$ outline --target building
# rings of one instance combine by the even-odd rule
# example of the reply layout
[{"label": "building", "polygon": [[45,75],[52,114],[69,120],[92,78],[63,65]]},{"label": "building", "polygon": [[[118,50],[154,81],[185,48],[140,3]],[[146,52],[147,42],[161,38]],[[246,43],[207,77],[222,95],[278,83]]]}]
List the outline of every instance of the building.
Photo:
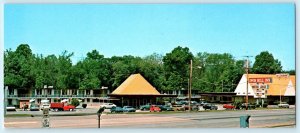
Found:
[{"label": "building", "polygon": [[150,104],[157,104],[158,101],[157,98],[166,97],[177,97],[177,95],[164,94],[160,94],[141,74],[133,74],[127,78],[121,85],[110,94],[108,95],[112,98],[119,99],[121,100],[116,104],[120,106],[125,106],[125,105],[129,106],[138,107],[141,105]]},{"label": "building", "polygon": [[17,107],[22,108],[24,104],[28,105],[30,100],[34,99],[34,100],[36,104],[40,104],[42,100],[46,99],[50,101],[51,102],[58,102],[65,99],[69,99],[69,100],[73,98],[79,99],[84,103],[89,103],[90,105],[93,103],[98,103],[101,101],[106,101],[110,98],[106,95],[109,93],[108,89],[104,87],[96,89],[83,90],[75,89],[71,89],[59,90],[54,88],[50,86],[44,86],[44,88],[42,89],[24,89],[8,88],[7,86],[5,90],[7,102],[8,105],[13,105]]},{"label": "building", "polygon": [[248,98],[249,103],[262,103],[266,102],[269,104],[277,104],[280,102],[287,102],[290,104],[295,104],[296,86],[295,77],[294,75],[282,74],[248,74],[244,74],[236,88],[235,92],[237,95],[236,101],[237,100],[245,102],[246,93],[247,87],[247,78],[248,80]]}]

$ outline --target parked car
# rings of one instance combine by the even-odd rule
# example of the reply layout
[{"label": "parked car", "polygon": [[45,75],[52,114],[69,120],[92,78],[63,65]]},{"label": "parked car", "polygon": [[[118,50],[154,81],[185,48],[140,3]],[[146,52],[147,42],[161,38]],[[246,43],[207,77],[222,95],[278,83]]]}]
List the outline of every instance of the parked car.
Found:
[{"label": "parked car", "polygon": [[140,106],[140,110],[145,111],[146,110],[150,110],[150,108],[151,104],[148,104]]},{"label": "parked car", "polygon": [[[198,108],[200,108],[196,105],[192,105],[191,103],[191,110],[194,111],[198,111]],[[189,105],[183,105],[185,109],[185,110],[189,110]]]},{"label": "parked car", "polygon": [[161,112],[161,110],[159,106],[155,105],[151,105],[150,108],[150,112]]},{"label": "parked car", "polygon": [[176,111],[185,111],[184,105],[172,105],[173,110]]},{"label": "parked car", "polygon": [[11,105],[9,105],[6,107],[6,111],[16,111],[16,110],[15,106]]},{"label": "parked car", "polygon": [[225,104],[224,103],[223,108],[228,109],[235,109],[236,107],[232,104]]},{"label": "parked car", "polygon": [[100,108],[109,109],[113,108],[111,107],[116,107],[116,105],[112,103],[101,103],[100,106]]},{"label": "parked car", "polygon": [[[248,109],[255,109],[256,107],[256,105],[251,103],[248,104]],[[244,103],[241,105],[241,109],[246,109],[246,103]]]},{"label": "parked car", "polygon": [[111,109],[111,113],[119,113],[124,112],[123,108],[116,106],[117,107],[112,107]]},{"label": "parked car", "polygon": [[136,109],[131,106],[124,106],[123,108],[123,112],[136,112]]},{"label": "parked car", "polygon": [[206,103],[208,104],[203,105],[203,107],[206,111],[208,109],[211,110],[217,110],[219,108],[217,106],[211,103]]},{"label": "parked car", "polygon": [[202,106],[203,106],[208,103],[205,101],[200,101],[199,105]]},{"label": "parked car", "polygon": [[166,105],[157,105],[160,107],[161,111],[173,111],[175,110],[171,107]]},{"label": "parked car", "polygon": [[289,108],[289,104],[285,102],[282,102],[278,104],[278,107],[281,108]]},{"label": "parked car", "polygon": [[38,105],[36,104],[30,104],[29,110],[32,111],[39,111],[40,109]]}]

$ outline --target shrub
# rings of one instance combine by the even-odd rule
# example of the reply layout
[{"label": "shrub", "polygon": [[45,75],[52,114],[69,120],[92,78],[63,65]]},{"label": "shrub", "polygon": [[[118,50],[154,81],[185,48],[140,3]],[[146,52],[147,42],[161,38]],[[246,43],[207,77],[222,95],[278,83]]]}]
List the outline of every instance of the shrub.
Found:
[{"label": "shrub", "polygon": [[71,101],[71,105],[75,106],[76,107],[80,104],[78,100],[76,99],[72,99]]},{"label": "shrub", "polygon": [[85,108],[87,107],[87,104],[82,104],[82,107]]},{"label": "shrub", "polygon": [[241,109],[242,104],[243,103],[239,101],[235,101],[233,104],[236,108],[237,109]]}]

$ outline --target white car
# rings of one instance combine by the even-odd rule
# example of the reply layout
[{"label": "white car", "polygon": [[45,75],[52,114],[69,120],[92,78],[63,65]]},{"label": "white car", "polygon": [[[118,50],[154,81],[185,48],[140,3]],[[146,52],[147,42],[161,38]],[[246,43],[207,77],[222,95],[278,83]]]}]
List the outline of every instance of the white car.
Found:
[{"label": "white car", "polygon": [[7,111],[16,111],[16,108],[12,105],[8,105],[6,108]]},{"label": "white car", "polygon": [[112,103],[101,103],[100,106],[101,109],[102,107],[106,109],[111,109],[112,107],[116,107],[116,105]]},{"label": "white car", "polygon": [[278,107],[281,108],[289,108],[289,104],[285,102],[280,102],[282,103],[278,104]]}]

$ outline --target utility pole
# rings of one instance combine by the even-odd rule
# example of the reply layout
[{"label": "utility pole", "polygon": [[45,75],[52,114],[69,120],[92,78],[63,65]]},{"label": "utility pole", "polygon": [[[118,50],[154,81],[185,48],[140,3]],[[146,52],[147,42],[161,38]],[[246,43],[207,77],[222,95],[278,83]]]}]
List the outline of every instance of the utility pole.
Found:
[{"label": "utility pole", "polygon": [[246,89],[246,110],[248,110],[248,82],[249,84],[248,80],[249,68],[249,57],[253,57],[251,56],[244,56],[247,57],[246,64],[246,79],[247,77],[246,82],[247,80]]},{"label": "utility pole", "polygon": [[188,89],[189,97],[189,113],[191,110],[191,96],[192,82],[192,60],[190,60],[190,77],[189,82],[190,80],[189,85],[189,91]]}]

